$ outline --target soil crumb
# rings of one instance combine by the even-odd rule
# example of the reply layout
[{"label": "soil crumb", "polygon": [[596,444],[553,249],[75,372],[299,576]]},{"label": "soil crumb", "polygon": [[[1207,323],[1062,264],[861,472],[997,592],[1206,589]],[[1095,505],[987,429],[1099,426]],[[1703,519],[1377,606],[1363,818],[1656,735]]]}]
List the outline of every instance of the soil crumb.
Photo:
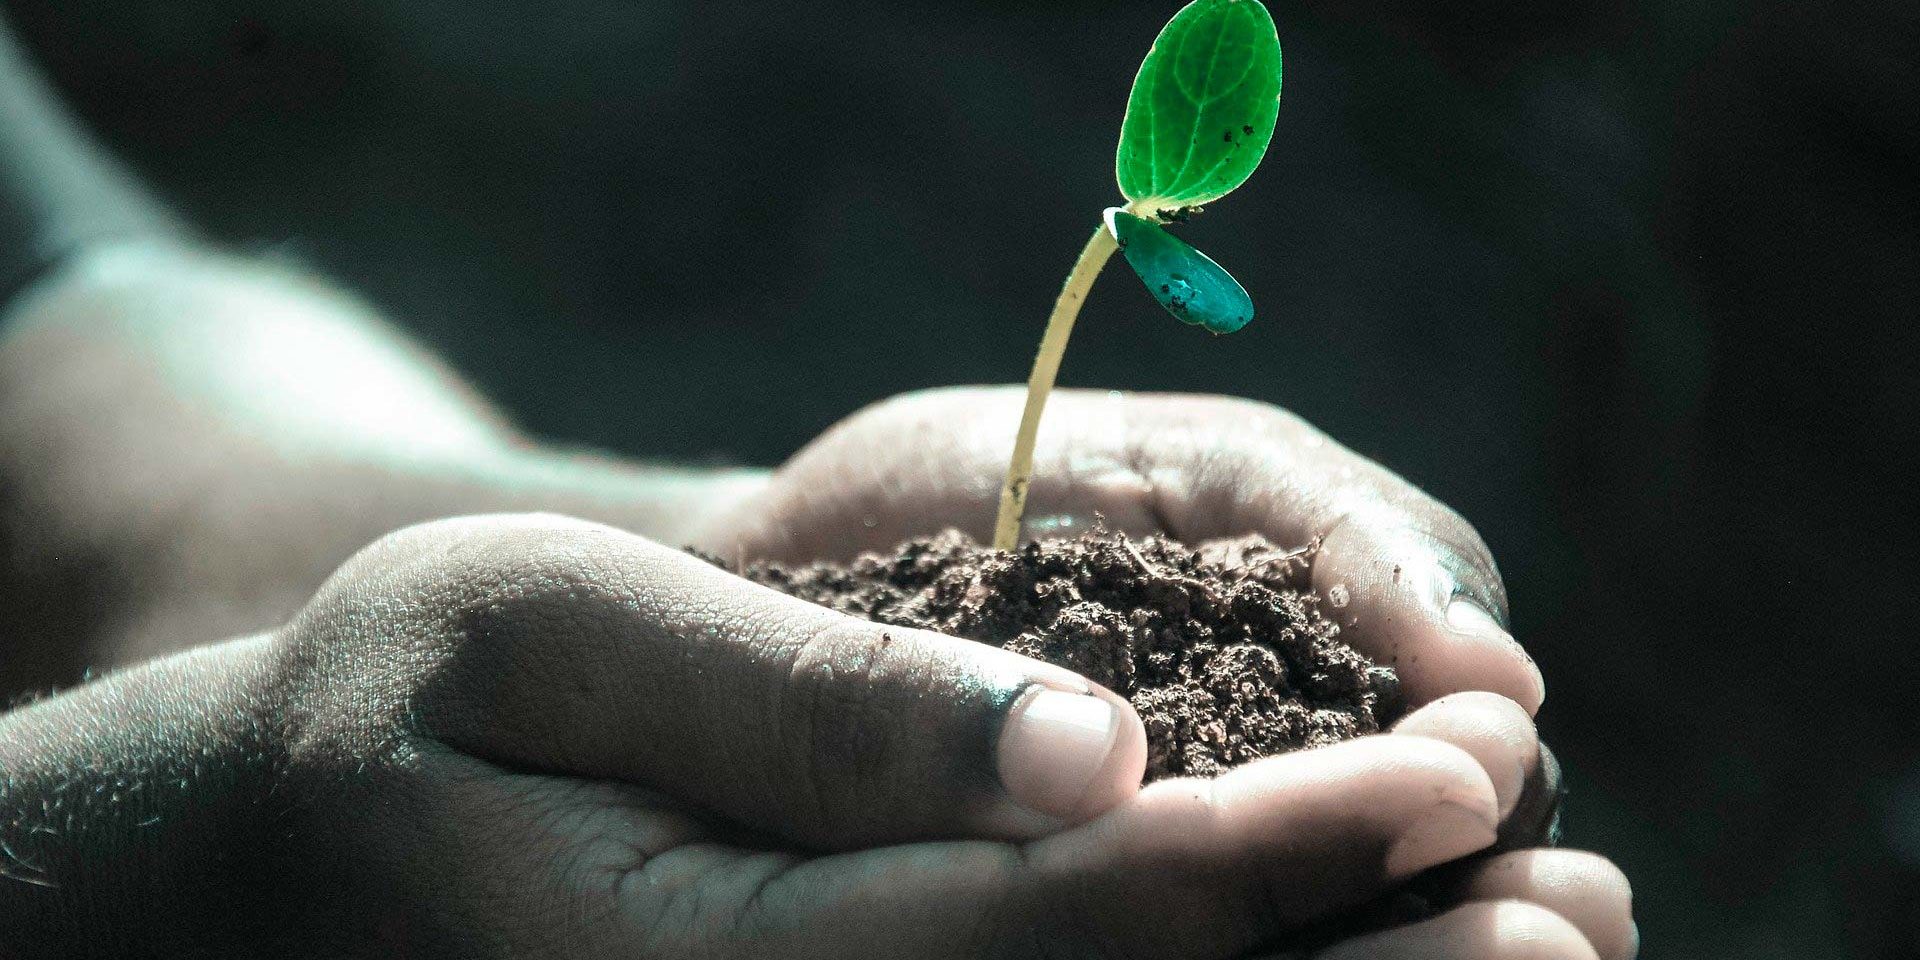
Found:
[{"label": "soil crumb", "polygon": [[1079,537],[1036,541],[1009,553],[982,546],[957,531],[907,542],[884,554],[866,554],[849,563],[749,564],[741,574],[791,595],[877,622],[933,630],[998,646],[1071,669],[1129,698],[1144,720],[1149,740],[1148,781],[1170,776],[1211,776],[1246,761],[1377,732],[1401,711],[1397,675],[1343,643],[1308,586],[1313,549],[1285,550],[1257,536],[1207,542],[1192,548],[1158,536],[1137,540],[1097,530]]}]

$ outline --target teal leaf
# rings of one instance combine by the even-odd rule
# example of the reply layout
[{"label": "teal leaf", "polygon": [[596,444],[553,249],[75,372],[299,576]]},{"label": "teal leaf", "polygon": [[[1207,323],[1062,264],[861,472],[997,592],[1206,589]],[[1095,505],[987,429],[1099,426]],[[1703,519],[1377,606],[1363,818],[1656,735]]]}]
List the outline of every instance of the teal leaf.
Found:
[{"label": "teal leaf", "polygon": [[1216,334],[1232,333],[1242,328],[1253,318],[1253,305],[1246,291],[1231,275],[1210,258],[1151,221],[1111,207],[1106,212],[1106,221],[1129,265],[1142,280],[1153,297],[1175,317],[1185,323],[1202,326]]},{"label": "teal leaf", "polygon": [[1193,0],[1168,23],[1143,61],[1132,88],[1117,153],[1116,170],[1119,188],[1137,210],[1150,213],[1202,205],[1224,196],[1245,182],[1263,157],[1273,134],[1281,87],[1281,50],[1273,20],[1259,0]]}]

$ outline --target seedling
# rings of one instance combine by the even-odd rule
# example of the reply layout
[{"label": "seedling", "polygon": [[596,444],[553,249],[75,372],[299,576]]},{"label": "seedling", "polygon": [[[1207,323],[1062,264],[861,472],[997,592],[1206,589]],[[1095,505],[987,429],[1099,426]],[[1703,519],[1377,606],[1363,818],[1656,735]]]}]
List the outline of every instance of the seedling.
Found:
[{"label": "seedling", "polygon": [[1031,474],[1038,426],[1077,315],[1092,284],[1117,248],[1154,297],[1177,319],[1221,335],[1238,330],[1252,320],[1252,301],[1238,282],[1210,258],[1163,229],[1164,224],[1180,222],[1243,184],[1263,157],[1275,126],[1281,85],[1281,50],[1272,18],[1259,0],[1193,0],[1164,27],[1143,61],[1130,94],[1117,152],[1116,175],[1126,206],[1109,208],[1069,273],[1051,313],[1028,382],[1026,401],[1000,499],[993,546],[1004,551],[1017,546]]}]

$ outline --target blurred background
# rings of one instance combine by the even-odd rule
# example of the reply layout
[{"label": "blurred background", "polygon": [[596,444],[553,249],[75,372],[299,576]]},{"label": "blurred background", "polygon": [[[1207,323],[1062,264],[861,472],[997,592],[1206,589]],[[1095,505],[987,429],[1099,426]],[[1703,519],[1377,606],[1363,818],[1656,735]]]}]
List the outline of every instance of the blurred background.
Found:
[{"label": "blurred background", "polygon": [[[1572,772],[1568,842],[1616,857],[1634,881],[1647,958],[1920,957],[1920,663],[1914,645],[1916,405],[1909,329],[1920,309],[1920,7],[1907,0],[1827,4],[1725,0],[1270,0],[1287,54],[1285,92],[1273,152],[1248,186],[1185,231],[1239,275],[1262,311],[1248,330],[1219,340],[1166,320],[1122,269],[1096,287],[1062,377],[1069,385],[1228,392],[1285,404],[1459,508],[1492,543],[1511,588],[1516,627],[1550,680],[1541,726]],[[1112,152],[1132,72],[1174,1],[352,0],[0,0],[25,42],[101,137],[218,239],[301,260],[377,302],[541,435],[644,457],[771,464],[862,403],[918,386],[1023,380],[1047,305],[1100,208],[1114,202]]]}]

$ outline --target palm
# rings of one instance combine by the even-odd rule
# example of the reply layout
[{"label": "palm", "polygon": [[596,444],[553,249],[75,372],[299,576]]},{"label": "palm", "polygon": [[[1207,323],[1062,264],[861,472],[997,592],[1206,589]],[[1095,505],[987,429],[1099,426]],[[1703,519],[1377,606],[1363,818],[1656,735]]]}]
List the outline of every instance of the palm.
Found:
[{"label": "palm", "polygon": [[1059,956],[1049,945],[1084,943],[1094,930],[1100,942],[1126,944],[1126,955],[1227,960],[1347,905],[1357,904],[1396,880],[1390,831],[1369,829],[1348,811],[1349,802],[1399,796],[1472,804],[1453,783],[1471,759],[1417,756],[1412,737],[1379,737],[1248,765],[1214,781],[1162,781],[1093,823],[1030,842],[959,841],[914,843],[822,855],[754,842],[668,798],[626,787],[545,776],[503,774],[499,786],[531,823],[569,825],[558,837],[573,888],[557,892],[588,916],[613,916],[651,956],[711,956],[716,943],[734,943],[741,956]]},{"label": "palm", "polygon": [[[1494,620],[1505,619],[1505,591],[1481,540],[1463,519],[1388,471],[1347,451],[1296,419],[1272,408],[1229,398],[1138,395],[1066,391],[1056,395],[1042,428],[1028,510],[1028,531],[1084,530],[1098,519],[1126,533],[1162,533],[1187,541],[1257,532],[1288,546],[1321,540],[1313,581],[1323,590],[1339,585],[1350,602],[1333,610],[1351,643],[1379,659],[1395,661],[1415,704],[1461,690],[1498,691],[1533,711],[1543,695],[1537,670]],[[964,389],[917,395],[856,414],[789,461],[763,493],[707,527],[701,545],[726,558],[836,559],[954,526],[982,539],[988,534],[1022,395],[1010,389]],[[1458,599],[1486,613],[1463,622]]]},{"label": "palm", "polygon": [[[368,851],[390,851],[384,877],[362,877],[368,912],[472,941],[471,955],[761,958],[1146,956],[1228,960],[1287,938],[1309,924],[1392,891],[1424,871],[1488,849],[1542,755],[1527,712],[1491,693],[1451,695],[1413,711],[1390,733],[1245,764],[1211,780],[1164,780],[1136,790],[1137,764],[1084,819],[1031,806],[1019,830],[994,815],[1025,797],[994,760],[1028,718],[994,693],[1004,685],[1077,699],[1095,695],[1014,654],[924,631],[889,630],[756,587],[683,553],[609,527],[541,515],[458,518],[395,532],[348,562],[267,650],[302,734],[298,783],[311,784],[307,836],[359,836]],[[1625,889],[1605,861],[1553,853],[1547,860],[1494,859],[1462,871],[1465,906],[1400,934],[1499,958],[1501,945],[1566,944],[1546,957],[1591,958],[1588,927],[1624,945]],[[788,468],[759,505],[736,514],[742,551],[750,530],[828,530],[849,504],[919,511],[918,524],[942,524],[941,503],[967,504],[963,443],[928,435],[854,481],[808,482],[900,428],[872,415],[836,432]],[[1177,534],[1193,536],[1178,498],[1144,498]],[[368,744],[418,743],[423,723],[431,742],[364,761]],[[1186,493],[1218,487],[1201,460]],[[1143,760],[1145,734],[1129,710],[1128,741]],[[1473,905],[1474,899],[1524,900],[1518,912]],[[1132,474],[1161,480],[1167,471],[1141,459]],[[966,437],[966,419],[947,416],[948,437]]]}]

